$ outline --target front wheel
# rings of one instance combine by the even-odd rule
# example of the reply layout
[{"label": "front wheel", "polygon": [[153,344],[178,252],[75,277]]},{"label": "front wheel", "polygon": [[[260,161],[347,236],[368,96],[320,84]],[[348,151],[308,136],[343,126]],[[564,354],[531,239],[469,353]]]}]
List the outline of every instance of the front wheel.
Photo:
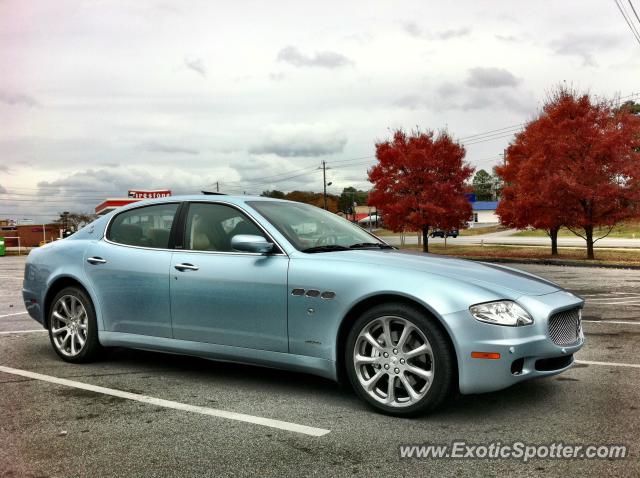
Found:
[{"label": "front wheel", "polygon": [[75,287],[69,287],[62,290],[54,297],[49,313],[49,335],[51,343],[56,353],[65,361],[75,363],[83,363],[91,361],[96,358],[102,349],[99,343],[95,310],[89,297],[82,289]]},{"label": "front wheel", "polygon": [[357,394],[378,411],[395,416],[412,416],[435,409],[448,396],[454,385],[456,368],[454,354],[447,338],[436,320],[415,307],[400,303],[379,305],[365,312],[355,323],[348,337],[345,360],[350,381]]}]

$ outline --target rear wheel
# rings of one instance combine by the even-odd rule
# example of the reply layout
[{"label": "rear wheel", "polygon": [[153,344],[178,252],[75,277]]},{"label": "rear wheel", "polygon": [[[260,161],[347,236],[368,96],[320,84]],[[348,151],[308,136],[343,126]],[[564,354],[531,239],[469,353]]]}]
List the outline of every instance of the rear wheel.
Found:
[{"label": "rear wheel", "polygon": [[54,297],[49,312],[49,335],[51,343],[56,353],[65,361],[75,363],[84,363],[94,360],[102,350],[98,340],[97,325],[95,311],[92,303],[86,292],[77,287],[69,287],[62,290]]},{"label": "rear wheel", "polygon": [[377,410],[391,415],[404,416],[416,415],[434,409],[448,396],[455,383],[455,359],[447,338],[438,323],[419,309],[406,304],[381,304],[366,312],[357,320],[348,337],[345,361],[350,382],[360,397]]}]

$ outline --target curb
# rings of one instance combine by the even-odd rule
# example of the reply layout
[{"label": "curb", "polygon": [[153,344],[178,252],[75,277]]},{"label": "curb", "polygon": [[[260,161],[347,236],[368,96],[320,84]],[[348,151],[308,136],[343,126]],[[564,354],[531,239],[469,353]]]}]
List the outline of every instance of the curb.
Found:
[{"label": "curb", "polygon": [[608,263],[586,263],[582,261],[569,260],[537,259],[500,258],[453,256],[445,256],[450,257],[471,260],[481,262],[501,263],[524,264],[533,264],[559,266],[565,266],[591,268],[624,269],[635,270],[640,270],[640,265],[631,265]]}]

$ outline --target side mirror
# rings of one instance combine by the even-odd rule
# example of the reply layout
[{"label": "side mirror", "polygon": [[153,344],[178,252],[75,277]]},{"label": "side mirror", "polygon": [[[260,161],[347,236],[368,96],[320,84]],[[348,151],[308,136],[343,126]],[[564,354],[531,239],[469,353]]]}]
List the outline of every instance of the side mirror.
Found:
[{"label": "side mirror", "polygon": [[272,252],[274,244],[267,241],[264,237],[256,235],[246,235],[242,234],[233,236],[231,240],[231,248],[237,251],[255,253],[261,253],[263,254]]}]

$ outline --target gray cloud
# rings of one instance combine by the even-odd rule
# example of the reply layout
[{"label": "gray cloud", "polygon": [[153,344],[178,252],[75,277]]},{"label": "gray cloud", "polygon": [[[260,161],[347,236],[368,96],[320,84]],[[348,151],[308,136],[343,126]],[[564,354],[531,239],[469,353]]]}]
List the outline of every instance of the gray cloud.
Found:
[{"label": "gray cloud", "polygon": [[342,152],[347,142],[347,138],[341,131],[321,125],[299,124],[295,125],[285,124],[270,128],[262,142],[251,147],[249,152],[253,154],[272,154],[282,157],[315,157]]},{"label": "gray cloud", "polygon": [[297,48],[293,46],[288,46],[279,51],[277,57],[277,61],[285,62],[297,67],[317,67],[333,69],[354,64],[352,60],[339,53],[330,51],[325,51],[317,52],[313,55],[305,55]]},{"label": "gray cloud", "polygon": [[12,93],[5,91],[0,91],[0,102],[13,106],[41,107],[41,104],[34,98],[28,95],[19,93]]},{"label": "gray cloud", "polygon": [[414,22],[404,22],[403,24],[403,28],[405,32],[412,36],[417,37],[423,37],[425,34],[418,24]]},{"label": "gray cloud", "polygon": [[469,76],[465,82],[468,86],[476,88],[484,88],[514,87],[518,85],[522,80],[516,77],[506,69],[491,67],[486,68],[480,67],[468,69]]},{"label": "gray cloud", "polygon": [[531,93],[518,91],[517,93],[508,90],[468,88],[464,86],[447,82],[436,87],[431,95],[423,94],[411,94],[401,97],[394,102],[395,106],[411,110],[425,109],[438,112],[445,111],[464,111],[485,110],[489,111],[502,110],[511,111],[521,114],[527,115],[533,112],[536,105],[535,100]]},{"label": "gray cloud", "polygon": [[203,77],[207,77],[207,70],[203,60],[200,58],[184,58],[184,65],[189,69],[197,73]]},{"label": "gray cloud", "polygon": [[470,27],[466,26],[455,29],[450,29],[433,32],[422,28],[415,22],[410,21],[403,23],[403,29],[410,35],[417,38],[445,40],[462,37],[469,35],[472,31]]},{"label": "gray cloud", "polygon": [[7,193],[7,189],[1,185],[0,186],[0,194],[4,194]]},{"label": "gray cloud", "polygon": [[572,34],[568,34],[563,37],[552,40],[549,44],[550,47],[557,55],[574,56],[582,59],[583,66],[597,67],[597,64],[593,57],[594,51],[601,51],[610,49],[616,46],[620,43],[620,37],[617,36],[598,33],[596,34],[584,34],[580,35]]},{"label": "gray cloud", "polygon": [[199,151],[195,149],[182,146],[161,143],[155,142],[147,142],[139,145],[138,149],[144,151],[156,153],[179,154],[184,154],[195,155],[199,154]]},{"label": "gray cloud", "polygon": [[472,32],[470,27],[462,27],[457,29],[452,29],[436,32],[435,36],[439,39],[444,40],[455,38],[463,37],[468,35]]},{"label": "gray cloud", "polygon": [[4,173],[8,173],[9,171],[9,166],[5,164],[0,164],[0,171]]},{"label": "gray cloud", "polygon": [[[38,190],[37,194],[48,201],[42,200],[36,207],[39,212],[50,213],[52,217],[64,210],[83,212],[94,212],[94,207],[107,198],[126,197],[128,189],[170,189],[175,194],[196,194],[208,184],[212,182],[212,178],[208,178],[209,171],[205,174],[201,171],[194,171],[183,168],[175,168],[171,170],[158,170],[150,168],[136,167],[121,167],[115,168],[102,167],[75,171],[67,173],[59,179],[51,181],[42,181],[37,183]],[[26,212],[33,205],[16,203],[15,208]],[[222,170],[212,170],[211,174],[219,174]],[[4,211],[11,213],[11,207]]]},{"label": "gray cloud", "polygon": [[500,109],[517,113],[523,115],[530,115],[535,109],[536,104],[533,96],[529,93],[524,94],[520,92],[516,93],[503,91],[484,91],[473,91],[466,94],[458,106],[462,111],[483,110],[493,110]]},{"label": "gray cloud", "polygon": [[518,37],[514,35],[503,35],[497,34],[496,33],[495,38],[501,41],[509,43],[517,43],[521,41],[522,40]]},{"label": "gray cloud", "polygon": [[422,107],[427,106],[427,102],[423,96],[416,94],[409,94],[401,97],[394,101],[394,105],[395,105],[401,108],[412,110],[418,109]]}]

